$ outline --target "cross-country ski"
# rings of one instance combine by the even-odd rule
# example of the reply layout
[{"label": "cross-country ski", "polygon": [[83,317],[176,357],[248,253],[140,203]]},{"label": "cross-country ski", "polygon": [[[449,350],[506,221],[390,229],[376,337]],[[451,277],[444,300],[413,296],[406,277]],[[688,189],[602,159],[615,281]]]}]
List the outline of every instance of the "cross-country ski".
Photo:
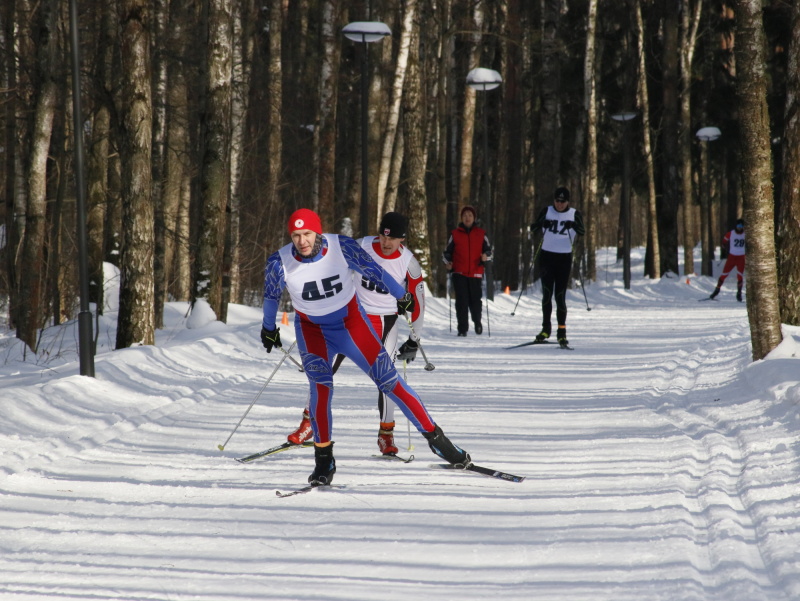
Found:
[{"label": "cross-country ski", "polygon": [[283,452],[291,449],[295,449],[313,447],[313,442],[305,442],[300,444],[296,444],[289,442],[285,442],[265,450],[242,457],[236,458],[236,461],[243,463],[249,463],[260,458]]}]

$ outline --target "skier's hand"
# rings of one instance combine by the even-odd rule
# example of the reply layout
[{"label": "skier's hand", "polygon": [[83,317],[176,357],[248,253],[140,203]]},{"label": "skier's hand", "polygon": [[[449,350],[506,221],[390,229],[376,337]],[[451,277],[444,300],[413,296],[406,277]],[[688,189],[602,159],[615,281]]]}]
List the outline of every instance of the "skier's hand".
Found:
[{"label": "skier's hand", "polygon": [[413,340],[410,337],[400,348],[397,355],[398,360],[410,361],[414,361],[418,348],[418,343]]},{"label": "skier's hand", "polygon": [[548,219],[545,219],[542,224],[542,226],[544,229],[548,229],[552,227],[553,223],[553,221]]},{"label": "skier's hand", "polygon": [[273,347],[283,347],[280,338],[280,331],[279,327],[274,330],[269,330],[262,326],[261,333],[262,344],[269,354]]},{"label": "skier's hand", "polygon": [[398,313],[402,315],[407,313],[410,314],[412,313],[415,307],[415,301],[413,296],[411,293],[407,292],[402,298],[397,300]]},{"label": "skier's hand", "polygon": [[564,230],[573,229],[575,225],[575,222],[571,220],[568,220],[564,222]]}]

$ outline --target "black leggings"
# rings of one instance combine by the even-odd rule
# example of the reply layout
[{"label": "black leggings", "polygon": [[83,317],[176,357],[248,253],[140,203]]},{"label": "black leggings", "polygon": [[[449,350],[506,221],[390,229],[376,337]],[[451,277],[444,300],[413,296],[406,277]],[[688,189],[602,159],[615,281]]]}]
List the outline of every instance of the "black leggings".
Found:
[{"label": "black leggings", "polygon": [[458,327],[458,333],[466,333],[469,329],[469,318],[471,315],[472,321],[476,324],[480,324],[482,316],[482,278],[469,277],[453,272],[452,277],[453,287],[455,294],[455,302]]},{"label": "black leggings", "polygon": [[552,297],[555,291],[557,324],[565,327],[567,313],[566,294],[572,267],[572,253],[557,253],[540,250],[540,275],[542,286],[542,305],[543,319],[542,328],[549,333],[551,329]]}]

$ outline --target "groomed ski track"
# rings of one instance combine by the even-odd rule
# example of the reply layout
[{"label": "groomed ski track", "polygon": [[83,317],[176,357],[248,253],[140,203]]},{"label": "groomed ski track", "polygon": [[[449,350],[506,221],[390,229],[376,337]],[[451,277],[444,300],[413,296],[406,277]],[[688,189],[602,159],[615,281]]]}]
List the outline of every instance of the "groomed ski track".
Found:
[{"label": "groomed ski track", "polygon": [[[95,380],[79,376],[75,357],[40,365],[13,365],[13,345],[4,345],[0,391],[0,600],[145,600],[405,600],[409,599],[615,601],[790,601],[800,599],[800,362],[790,358],[751,363],[746,309],[727,284],[718,303],[697,303],[714,288],[714,278],[636,280],[630,292],[613,278],[586,286],[591,313],[578,286],[568,293],[570,354],[557,349],[502,349],[533,337],[540,327],[539,291],[533,286],[511,317],[517,296],[497,294],[481,337],[456,338],[445,299],[430,299],[423,342],[436,371],[424,372],[421,356],[408,366],[408,378],[445,432],[480,464],[527,477],[519,484],[429,468],[437,459],[413,430],[414,463],[374,461],[378,421],[375,386],[347,361],[336,375],[333,416],[338,491],[279,499],[274,491],[302,488],[313,466],[313,449],[298,449],[244,465],[232,459],[279,443],[298,423],[306,396],[306,379],[287,361],[221,454],[215,447],[229,435],[280,356],[261,349],[259,310],[232,306],[229,323],[185,330],[183,304],[170,304],[158,345],[111,352],[113,319],[105,316]],[[409,455],[406,422],[399,412],[395,435],[401,454]],[[293,330],[284,326],[284,341],[293,339]],[[73,330],[62,338],[73,345]]]}]

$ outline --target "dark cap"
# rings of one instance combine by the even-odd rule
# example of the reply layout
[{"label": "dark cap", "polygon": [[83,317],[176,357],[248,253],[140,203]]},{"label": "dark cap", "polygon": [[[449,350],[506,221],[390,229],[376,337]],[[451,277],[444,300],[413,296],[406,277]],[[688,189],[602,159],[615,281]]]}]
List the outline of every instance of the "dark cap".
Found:
[{"label": "dark cap", "polygon": [[406,217],[396,212],[390,212],[385,214],[381,220],[379,227],[379,234],[393,238],[405,238],[407,234],[408,220]]},{"label": "dark cap", "polygon": [[570,194],[568,189],[564,187],[560,187],[555,190],[554,197],[555,200],[564,201],[570,201]]},{"label": "dark cap", "polygon": [[461,210],[460,214],[463,218],[463,213],[468,211],[472,213],[474,219],[477,219],[477,213],[476,208],[470,205],[465,205]]},{"label": "dark cap", "polygon": [[737,229],[740,228],[744,228],[745,223],[743,219],[738,219],[736,222],[735,226]]}]

